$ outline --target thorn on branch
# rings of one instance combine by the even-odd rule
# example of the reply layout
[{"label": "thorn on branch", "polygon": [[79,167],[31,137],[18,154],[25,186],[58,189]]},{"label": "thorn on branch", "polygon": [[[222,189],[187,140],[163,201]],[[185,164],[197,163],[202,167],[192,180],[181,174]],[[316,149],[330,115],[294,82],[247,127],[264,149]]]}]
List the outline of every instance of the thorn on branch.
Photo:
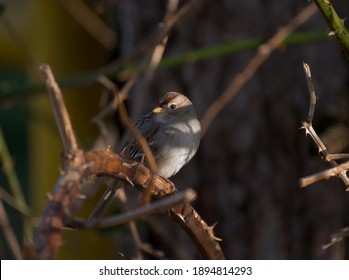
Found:
[{"label": "thorn on branch", "polygon": [[333,176],[339,176],[344,183],[347,187],[346,191],[349,191],[349,180],[346,172],[348,169],[348,162],[339,165],[334,159],[335,157],[331,156],[326,147],[314,129],[312,123],[314,115],[316,102],[317,98],[312,81],[310,68],[308,64],[304,63],[303,62],[303,66],[308,86],[310,98],[309,113],[308,111],[307,121],[303,121],[301,128],[306,130],[306,136],[308,133],[318,148],[319,153],[323,159],[331,164],[333,168],[310,176],[304,177],[299,180],[300,187],[306,187],[313,183],[323,179],[327,179]]},{"label": "thorn on branch", "polygon": [[348,238],[349,236],[349,227],[345,227],[345,228],[340,229],[340,231],[331,235],[331,241],[329,243],[322,245],[322,249],[325,250],[334,245],[340,242],[346,238]]},{"label": "thorn on branch", "polygon": [[53,199],[53,195],[51,193],[47,193],[46,196],[49,201],[52,201]]}]

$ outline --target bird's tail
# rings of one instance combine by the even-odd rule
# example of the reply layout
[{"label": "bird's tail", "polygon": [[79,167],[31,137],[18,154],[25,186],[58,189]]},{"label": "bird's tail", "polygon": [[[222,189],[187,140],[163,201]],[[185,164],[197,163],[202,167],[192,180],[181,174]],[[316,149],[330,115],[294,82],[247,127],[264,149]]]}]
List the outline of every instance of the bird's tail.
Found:
[{"label": "bird's tail", "polygon": [[89,217],[89,219],[97,219],[102,217],[106,210],[107,210],[114,200],[120,188],[124,186],[124,182],[111,178],[109,183],[108,181],[108,187],[95,207]]}]

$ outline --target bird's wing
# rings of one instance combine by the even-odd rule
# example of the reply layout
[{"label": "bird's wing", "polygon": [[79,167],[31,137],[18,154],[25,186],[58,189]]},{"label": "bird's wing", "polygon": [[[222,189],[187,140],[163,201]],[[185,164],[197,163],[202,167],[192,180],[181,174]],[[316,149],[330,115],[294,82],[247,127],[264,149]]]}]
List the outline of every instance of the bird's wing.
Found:
[{"label": "bird's wing", "polygon": [[[138,120],[135,124],[136,127],[147,141],[151,151],[156,154],[158,148],[157,141],[154,141],[154,136],[159,131],[160,127],[154,120],[153,117],[154,113],[149,113]],[[125,157],[140,162],[144,162],[144,154],[143,150],[139,147],[138,143],[134,136],[130,132],[127,139],[125,146],[121,150],[120,154]],[[153,139],[153,140],[149,141],[149,139]]]}]

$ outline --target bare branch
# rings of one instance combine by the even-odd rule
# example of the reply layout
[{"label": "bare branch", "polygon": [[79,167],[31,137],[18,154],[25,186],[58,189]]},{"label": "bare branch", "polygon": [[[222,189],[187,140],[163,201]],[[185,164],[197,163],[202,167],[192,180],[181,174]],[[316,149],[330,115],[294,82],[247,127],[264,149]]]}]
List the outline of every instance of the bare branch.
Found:
[{"label": "bare branch", "polygon": [[260,67],[278,47],[279,48],[286,38],[311,17],[317,10],[316,6],[312,3],[295,16],[292,21],[285,26],[279,29],[275,35],[266,43],[260,47],[258,52],[251,60],[240,74],[236,75],[233,81],[219,98],[212,103],[203,116],[201,121],[202,127],[201,131],[203,136],[205,134],[208,128],[216,117],[223,109],[228,104],[230,103],[239,91],[253,76]]},{"label": "bare branch", "polygon": [[[312,123],[304,122],[303,121],[301,129],[305,129],[306,133],[306,135],[310,135],[310,136],[318,148],[319,153],[321,154],[325,161],[330,161],[329,157],[329,153],[326,147],[323,143],[319,136],[317,134],[312,125]],[[309,117],[309,114],[308,115]]]},{"label": "bare branch", "polygon": [[323,179],[327,179],[332,176],[339,176],[347,187],[347,191],[349,191],[349,179],[346,172],[349,166],[349,162],[344,163],[340,165],[334,160],[337,156],[331,156],[326,147],[312,126],[312,122],[314,114],[316,102],[316,95],[312,81],[310,68],[308,64],[303,63],[303,65],[308,85],[310,97],[310,101],[309,110],[308,114],[307,121],[302,122],[302,128],[306,130],[306,136],[308,133],[318,148],[319,152],[322,156],[324,160],[328,161],[334,168],[307,177],[301,178],[299,181],[300,187],[305,187],[315,182]]},{"label": "bare branch", "polygon": [[12,18],[7,18],[2,14],[1,13],[0,23],[5,29],[9,35],[13,40],[17,46],[21,51],[24,55],[28,63],[33,70],[34,72],[38,74],[38,62],[31,49],[28,45],[28,42],[21,36],[20,32],[18,32],[15,26],[12,22]]},{"label": "bare branch", "polygon": [[0,200],[2,200],[13,208],[17,210],[19,212],[24,216],[26,217],[30,217],[32,213],[31,209],[24,203],[19,202],[19,200],[17,199],[1,187],[0,188]]},{"label": "bare branch", "polygon": [[[156,199],[161,199],[169,195],[177,194],[177,190],[172,182],[153,173],[142,164],[137,162],[128,161],[113,153],[109,149],[102,151],[96,151],[76,154],[79,159],[73,162],[79,162],[79,165],[69,165],[69,169],[58,179],[55,193],[49,195],[49,203],[37,231],[35,243],[36,255],[37,258],[51,259],[55,257],[62,242],[60,231],[70,219],[70,210],[73,203],[79,195],[79,190],[82,178],[88,177],[92,175],[103,176],[111,176],[115,178],[126,182],[142,191],[147,191],[150,187],[152,191],[152,197]],[[224,256],[213,232],[213,227],[209,227],[190,204],[181,202],[170,209],[171,217],[181,225],[187,232],[206,258],[213,259],[224,259]]]},{"label": "bare branch", "polygon": [[344,227],[346,228],[339,229],[341,230],[331,235],[331,241],[328,243],[322,246],[322,249],[325,250],[334,245],[342,241],[343,241],[344,238],[348,238],[349,236],[349,227]]},{"label": "bare branch", "polygon": [[225,259],[224,255],[222,251],[218,242],[222,240],[214,235],[214,225],[209,227],[206,223],[192,206],[189,204],[182,203],[170,209],[170,214],[172,218],[179,223],[188,234],[200,250],[202,255],[207,259]]},{"label": "bare branch", "polygon": [[[151,79],[153,79],[155,73],[162,59],[168,41],[169,35],[165,33],[161,41],[153,49],[150,61],[150,67],[147,73],[147,79],[148,83]],[[175,14],[178,7],[179,1],[177,0],[169,0],[167,6],[163,21],[160,25],[166,26],[170,24],[167,23],[172,19]]]},{"label": "bare branch", "polygon": [[[143,251],[144,252],[148,252],[141,249],[145,248],[150,250],[148,250],[150,254],[151,255],[160,255],[158,254],[152,254],[152,253],[157,251],[149,244],[145,244],[142,240],[135,220],[130,220],[128,223],[136,249],[135,252],[136,256],[134,257],[137,259],[144,259]],[[123,211],[126,212],[131,210],[128,203],[128,198],[124,188],[123,187],[119,189],[118,194],[118,199],[120,200],[122,208]]]},{"label": "bare branch", "polygon": [[189,203],[193,201],[196,196],[195,192],[191,189],[187,189],[184,193],[177,193],[171,196],[165,197],[162,199],[135,209],[130,210],[122,214],[101,219],[97,220],[92,220],[90,219],[86,221],[76,221],[72,224],[74,228],[89,229],[100,229],[113,227],[121,225],[127,223],[132,220],[140,219],[145,217],[168,209],[180,203]]},{"label": "bare branch", "polygon": [[305,187],[309,186],[309,185],[321,180],[328,179],[331,177],[338,176],[343,180],[341,174],[344,173],[346,177],[346,172],[349,168],[349,161],[348,161],[334,167],[315,174],[305,177],[301,178],[299,182],[300,186],[301,187]]},{"label": "bare branch", "polygon": [[[89,173],[100,175],[108,175],[128,182],[142,191],[146,191],[150,188],[152,191],[152,197],[156,199],[160,199],[172,194],[176,194],[177,190],[173,183],[167,179],[161,177],[152,173],[145,167],[141,163],[131,162],[127,165],[125,160],[107,150],[106,151],[96,152],[88,152],[84,154],[87,161],[93,163],[93,165],[89,166]],[[217,240],[219,240],[214,234],[213,227],[208,226],[205,222],[190,204],[186,203],[179,203],[178,205],[171,208],[170,213],[171,217],[181,225],[199,248],[203,255],[209,259],[224,259],[224,255]]]},{"label": "bare branch", "polygon": [[64,156],[74,156],[78,150],[78,146],[77,142],[68,113],[63,98],[62,93],[54,77],[51,69],[49,65],[45,64],[40,66],[40,72],[45,80],[46,86],[54,115],[59,132],[63,148]]},{"label": "bare branch", "polygon": [[117,34],[107,25],[89,8],[87,4],[80,0],[60,0],[61,5],[65,8],[67,12],[69,12],[72,17],[74,17],[77,22],[102,45],[108,50],[112,50],[115,46],[117,42]]},{"label": "bare branch", "polygon": [[112,91],[115,97],[118,108],[118,112],[121,120],[126,129],[130,131],[135,138],[138,144],[144,153],[147,161],[152,172],[156,172],[157,168],[157,165],[151,150],[146,140],[137,128],[129,117],[126,108],[120,95],[114,83],[104,76],[99,79],[101,83],[107,87],[108,89]]},{"label": "bare branch", "polygon": [[118,107],[119,102],[124,102],[128,97],[129,92],[133,86],[135,82],[135,76],[127,81],[127,83],[123,86],[121,90],[118,89],[115,84],[110,79],[105,76],[101,75],[102,76],[99,76],[97,80],[104,86],[114,94],[114,97],[112,101],[100,112],[93,118],[93,122],[100,121],[105,117],[114,113]]},{"label": "bare branch", "polygon": [[312,81],[310,68],[308,64],[307,63],[303,63],[303,66],[309,90],[310,98],[310,104],[309,111],[308,115],[307,120],[308,123],[312,123],[315,109],[316,101],[317,100],[314,88]]}]

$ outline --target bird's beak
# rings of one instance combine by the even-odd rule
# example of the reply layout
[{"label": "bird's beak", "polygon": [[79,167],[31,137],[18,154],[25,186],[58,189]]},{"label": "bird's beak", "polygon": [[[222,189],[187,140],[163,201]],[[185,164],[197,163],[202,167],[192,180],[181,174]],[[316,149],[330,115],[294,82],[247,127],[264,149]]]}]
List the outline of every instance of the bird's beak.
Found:
[{"label": "bird's beak", "polygon": [[158,106],[154,108],[152,112],[156,114],[163,114],[164,113],[164,109],[161,107]]}]

